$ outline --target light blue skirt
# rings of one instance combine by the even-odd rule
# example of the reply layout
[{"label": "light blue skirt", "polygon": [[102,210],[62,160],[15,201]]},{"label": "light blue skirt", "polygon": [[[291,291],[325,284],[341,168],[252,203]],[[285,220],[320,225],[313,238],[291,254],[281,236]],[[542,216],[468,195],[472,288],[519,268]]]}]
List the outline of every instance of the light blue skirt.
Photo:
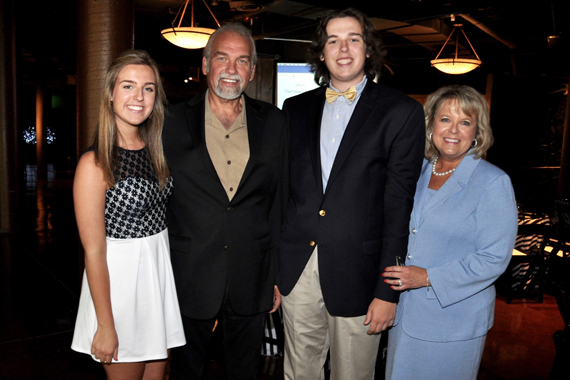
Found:
[{"label": "light blue skirt", "polygon": [[476,380],[485,344],[486,335],[466,341],[443,342],[434,342],[421,340],[410,337],[403,330],[401,322],[390,330],[389,337],[386,370],[386,380],[408,380],[412,379],[433,380],[451,379],[458,380]]}]

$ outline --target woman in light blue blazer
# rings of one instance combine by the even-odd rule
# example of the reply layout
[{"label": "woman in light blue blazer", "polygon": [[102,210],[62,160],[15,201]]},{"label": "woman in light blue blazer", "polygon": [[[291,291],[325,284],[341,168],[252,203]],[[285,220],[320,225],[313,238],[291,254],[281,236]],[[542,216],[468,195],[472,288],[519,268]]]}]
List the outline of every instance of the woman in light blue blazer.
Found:
[{"label": "woman in light blue blazer", "polygon": [[494,318],[495,290],[493,283],[505,270],[511,257],[517,231],[517,210],[512,186],[508,175],[482,158],[493,142],[486,100],[475,90],[467,86],[450,86],[439,89],[429,96],[424,107],[426,122],[426,140],[425,159],[417,187],[410,221],[408,251],[405,262],[385,268],[385,281],[401,292],[394,326],[389,334],[386,380],[432,379],[476,379],[488,330],[492,327]]}]

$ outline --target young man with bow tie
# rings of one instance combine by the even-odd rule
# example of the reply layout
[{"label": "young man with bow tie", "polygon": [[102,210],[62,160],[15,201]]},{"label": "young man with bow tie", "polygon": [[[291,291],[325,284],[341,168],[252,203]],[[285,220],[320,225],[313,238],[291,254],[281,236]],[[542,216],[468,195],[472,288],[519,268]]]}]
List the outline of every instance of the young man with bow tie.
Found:
[{"label": "young man with bow tie", "polygon": [[383,281],[381,270],[396,263],[396,257],[405,258],[407,248],[409,219],[416,185],[422,163],[425,131],[423,110],[420,104],[403,94],[373,82],[380,72],[383,53],[381,43],[373,24],[359,10],[347,9],[322,18],[311,45],[311,62],[319,88],[288,99],[283,106],[289,117],[291,129],[290,156],[290,197],[281,239],[279,289],[282,294],[285,331],[285,380],[324,379],[323,367],[330,347],[331,380],[373,379],[380,334],[393,324],[399,294]]}]

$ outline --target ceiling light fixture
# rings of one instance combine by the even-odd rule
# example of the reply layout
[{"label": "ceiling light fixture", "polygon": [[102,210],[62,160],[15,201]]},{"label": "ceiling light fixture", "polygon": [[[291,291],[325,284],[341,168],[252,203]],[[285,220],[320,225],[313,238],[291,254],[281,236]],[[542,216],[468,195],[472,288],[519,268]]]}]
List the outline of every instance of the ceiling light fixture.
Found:
[{"label": "ceiling light fixture", "polygon": [[258,11],[264,8],[263,6],[257,5],[255,1],[249,0],[230,0],[229,3],[230,8],[237,11],[244,12],[253,12]]},{"label": "ceiling light fixture", "polygon": [[[211,35],[216,30],[209,28],[194,27],[194,0],[185,0],[184,4],[182,4],[175,18],[172,23],[172,27],[161,31],[162,37],[177,46],[188,49],[197,49],[205,47]],[[191,2],[191,23],[190,27],[180,27],[183,19],[189,2]],[[205,0],[203,0],[205,5],[216,22],[219,28],[220,24],[207,4]],[[177,28],[174,26],[179,15],[180,16]]]},{"label": "ceiling light fixture", "polygon": [[[454,24],[454,28],[434,60],[431,60],[431,66],[434,67],[442,72],[455,75],[467,73],[479,67],[483,63],[480,59],[468,38],[462,28],[462,24]],[[467,41],[473,53],[477,59],[464,58],[458,57],[459,43],[459,32],[456,30],[460,30]],[[455,54],[453,58],[438,58],[450,40],[452,36],[456,31],[455,48]]]}]

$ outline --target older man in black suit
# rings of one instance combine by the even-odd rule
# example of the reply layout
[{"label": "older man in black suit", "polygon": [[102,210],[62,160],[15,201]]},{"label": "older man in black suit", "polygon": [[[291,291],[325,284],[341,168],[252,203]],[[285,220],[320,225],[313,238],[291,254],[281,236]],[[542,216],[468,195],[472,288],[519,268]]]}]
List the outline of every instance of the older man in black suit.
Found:
[{"label": "older man in black suit", "polygon": [[279,289],[283,296],[285,335],[285,379],[314,380],[323,378],[323,366],[330,346],[331,380],[372,379],[381,332],[393,324],[399,294],[383,281],[382,268],[396,264],[397,257],[404,259],[407,247],[409,219],[417,181],[422,163],[425,131],[423,110],[420,104],[403,94],[373,82],[379,73],[382,54],[381,44],[374,27],[364,14],[354,9],[347,9],[322,18],[311,46],[312,64],[320,88],[286,100],[284,110],[290,118],[291,131],[290,170],[290,198],[281,240]]},{"label": "older man in black suit", "polygon": [[254,380],[256,376],[263,334],[265,312],[276,310],[280,302],[275,285],[278,240],[282,219],[282,207],[286,195],[288,125],[285,115],[272,105],[249,98],[242,93],[255,72],[256,55],[254,42],[248,29],[239,24],[226,24],[214,33],[205,49],[202,68],[208,82],[208,90],[187,102],[171,107],[165,123],[163,139],[165,153],[174,181],[174,192],[167,208],[172,263],[187,342],[185,346],[173,350],[170,379],[201,380],[208,346],[215,321],[219,320],[223,329],[226,373],[228,379]]}]

